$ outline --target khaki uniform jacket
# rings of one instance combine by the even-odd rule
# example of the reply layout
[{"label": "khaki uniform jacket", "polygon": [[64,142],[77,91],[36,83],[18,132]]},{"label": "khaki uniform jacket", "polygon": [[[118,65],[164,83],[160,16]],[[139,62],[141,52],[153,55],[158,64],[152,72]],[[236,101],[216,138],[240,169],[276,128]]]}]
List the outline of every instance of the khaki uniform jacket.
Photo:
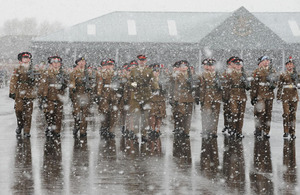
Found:
[{"label": "khaki uniform jacket", "polygon": [[34,81],[33,83],[28,75],[28,70],[25,69],[24,66],[20,66],[16,68],[15,68],[11,78],[10,85],[10,89],[9,93],[14,94],[16,95],[16,99],[20,98],[23,99],[34,99],[36,96],[35,87],[34,89],[35,83]]},{"label": "khaki uniform jacket", "polygon": [[142,67],[132,68],[129,79],[129,83],[130,91],[129,89],[130,95],[130,100],[134,100],[140,102],[149,102],[150,99],[152,95],[152,90],[156,90],[159,89],[157,82],[154,82],[154,77],[152,69],[147,67],[141,68]]},{"label": "khaki uniform jacket", "polygon": [[117,98],[117,93],[119,89],[119,86],[117,82],[113,82],[116,81],[114,77],[116,76],[115,73],[115,71],[102,71],[98,73],[97,78],[97,95],[98,97],[107,99],[116,100]]},{"label": "khaki uniform jacket", "polygon": [[232,100],[246,101],[247,99],[246,90],[246,86],[244,82],[242,80],[242,72],[240,72],[232,71],[232,73],[227,75],[228,77],[227,82],[224,89],[225,93],[229,93],[230,94],[226,96],[230,97],[228,98]]},{"label": "khaki uniform jacket", "polygon": [[291,75],[292,74],[285,72],[287,73],[282,73],[280,76],[278,85],[277,98],[278,100],[287,101],[299,101],[299,98],[297,88],[297,84],[292,80]]},{"label": "khaki uniform jacket", "polygon": [[[42,97],[47,97],[47,100],[54,101],[61,100],[60,95],[64,95],[66,90],[62,89],[62,84],[58,77],[59,73],[59,71],[49,68],[51,69],[46,70],[42,76],[41,82],[39,90],[39,95],[40,93]],[[67,84],[67,82],[65,79],[65,84]],[[66,78],[65,74],[62,75]]]},{"label": "khaki uniform jacket", "polygon": [[222,92],[218,85],[216,80],[217,78],[217,73],[203,72],[203,74],[199,76],[200,84],[199,82],[199,87],[197,91],[197,96],[200,98],[200,102],[220,102],[222,98]]},{"label": "khaki uniform jacket", "polygon": [[190,103],[194,102],[193,89],[192,91],[190,84],[186,81],[188,81],[188,74],[178,73],[176,73],[176,72],[172,74],[170,78],[170,88],[169,95],[172,100],[179,103]]},{"label": "khaki uniform jacket", "polygon": [[[257,98],[258,100],[265,99],[274,99],[274,94],[273,89],[271,89],[267,78],[270,73],[270,69],[257,68],[253,73],[252,76],[253,76],[253,80],[251,84],[251,91],[250,93],[251,99]],[[276,73],[274,72],[276,71],[272,71],[272,74]]]},{"label": "khaki uniform jacket", "polygon": [[70,96],[74,101],[75,95],[79,95],[86,94],[86,88],[85,75],[85,71],[80,69],[75,69],[74,71],[70,73],[70,79],[69,90]]}]

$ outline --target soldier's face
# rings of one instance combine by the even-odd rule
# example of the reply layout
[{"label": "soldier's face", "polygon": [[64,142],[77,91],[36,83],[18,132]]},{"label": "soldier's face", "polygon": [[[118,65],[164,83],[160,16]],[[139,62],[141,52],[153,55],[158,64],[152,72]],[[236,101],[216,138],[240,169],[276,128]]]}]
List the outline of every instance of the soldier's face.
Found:
[{"label": "soldier's face", "polygon": [[147,61],[148,60],[138,60],[138,64],[143,67],[144,66],[146,65]]},{"label": "soldier's face", "polygon": [[236,69],[234,70],[240,71],[242,69],[243,65],[241,64],[235,64],[234,68]]},{"label": "soldier's face", "polygon": [[287,71],[293,71],[294,67],[294,64],[292,63],[287,63],[286,66]]},{"label": "soldier's face", "polygon": [[53,68],[58,69],[60,68],[61,64],[60,62],[54,62],[51,64]]},{"label": "soldier's face", "polygon": [[270,60],[264,60],[258,65],[264,67],[265,67],[265,68],[269,66],[270,62]]},{"label": "soldier's face", "polygon": [[80,68],[84,68],[86,64],[86,61],[85,60],[81,60],[77,63]]},{"label": "soldier's face", "polygon": [[27,57],[23,57],[21,63],[22,64],[28,64],[31,60],[31,59]]}]

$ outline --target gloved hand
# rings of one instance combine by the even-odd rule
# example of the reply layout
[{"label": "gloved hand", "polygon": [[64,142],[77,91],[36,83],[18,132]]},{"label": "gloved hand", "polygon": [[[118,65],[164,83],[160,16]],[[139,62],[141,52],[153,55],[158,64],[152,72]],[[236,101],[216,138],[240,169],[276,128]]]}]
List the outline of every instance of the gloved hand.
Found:
[{"label": "gloved hand", "polygon": [[16,96],[14,93],[10,93],[9,96],[9,98],[14,99],[15,99],[15,95]]},{"label": "gloved hand", "polygon": [[195,98],[195,102],[198,106],[200,103],[200,98],[196,97],[198,98]]},{"label": "gloved hand", "polygon": [[257,98],[253,98],[252,100],[251,98],[251,104],[254,106],[257,102]]}]

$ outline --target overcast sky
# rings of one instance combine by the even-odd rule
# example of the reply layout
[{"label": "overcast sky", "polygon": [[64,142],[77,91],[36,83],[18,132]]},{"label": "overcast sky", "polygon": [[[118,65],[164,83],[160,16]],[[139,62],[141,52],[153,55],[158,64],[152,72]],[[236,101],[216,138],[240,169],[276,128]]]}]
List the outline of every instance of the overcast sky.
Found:
[{"label": "overcast sky", "polygon": [[16,18],[20,19],[36,17],[39,23],[46,20],[50,22],[58,21],[64,25],[69,26],[77,24],[100,16],[115,11],[173,11],[180,12],[178,11],[191,12],[231,12],[243,6],[251,12],[300,12],[300,0],[0,0],[1,4],[0,9],[0,26],[2,26],[6,20]]}]

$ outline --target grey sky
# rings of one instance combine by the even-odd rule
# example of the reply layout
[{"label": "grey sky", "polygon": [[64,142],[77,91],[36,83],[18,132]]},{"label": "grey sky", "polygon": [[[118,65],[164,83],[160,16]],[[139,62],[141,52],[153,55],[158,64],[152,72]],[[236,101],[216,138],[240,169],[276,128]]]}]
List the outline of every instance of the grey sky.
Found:
[{"label": "grey sky", "polygon": [[217,11],[224,12],[231,12],[243,6],[251,12],[300,12],[300,0],[1,0],[0,13],[0,27],[7,20],[15,18],[21,19],[31,17],[37,18],[39,22],[46,20],[50,22],[58,21],[65,25],[69,26],[83,22],[90,19],[95,18],[107,13],[115,11],[168,11],[201,12],[213,12]]}]

